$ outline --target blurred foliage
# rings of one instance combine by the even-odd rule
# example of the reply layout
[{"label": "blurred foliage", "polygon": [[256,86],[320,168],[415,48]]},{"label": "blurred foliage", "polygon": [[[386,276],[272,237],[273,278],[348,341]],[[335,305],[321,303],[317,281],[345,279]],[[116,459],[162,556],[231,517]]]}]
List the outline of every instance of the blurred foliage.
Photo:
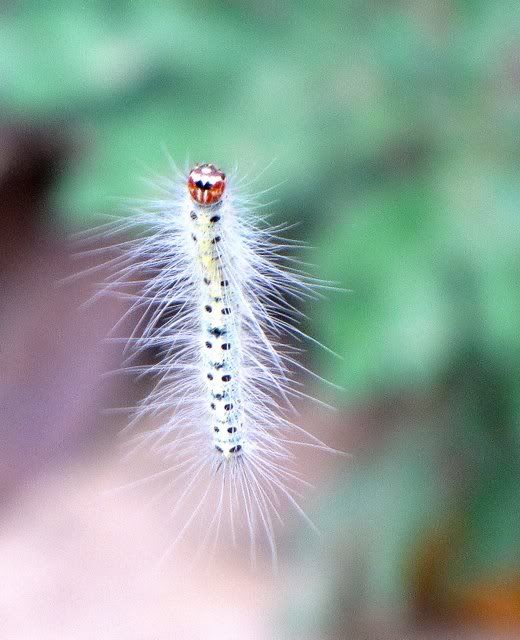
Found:
[{"label": "blurred foliage", "polygon": [[[303,222],[299,233],[318,248],[312,258],[319,274],[353,290],[348,296],[334,294],[315,309],[312,332],[345,358],[336,362],[316,351],[317,369],[347,390],[339,402],[366,402],[394,394],[436,394],[436,408],[420,423],[404,429],[394,443],[359,472],[354,469],[325,510],[337,535],[345,535],[345,524],[371,519],[378,538],[373,541],[373,565],[367,568],[374,602],[403,597],[403,558],[420,531],[448,512],[465,523],[464,544],[449,568],[454,582],[479,571],[485,576],[504,566],[510,573],[519,530],[520,358],[520,145],[520,10],[517,2],[454,1],[428,2],[329,1],[319,4],[292,0],[255,2],[72,2],[58,1],[13,3],[4,8],[0,29],[1,103],[7,115],[67,125],[78,137],[82,151],[56,194],[66,225],[87,225],[110,204],[109,197],[137,195],[136,177],[165,167],[164,146],[182,166],[187,159],[207,161],[253,173],[277,159],[253,187],[259,190],[275,182],[279,218]],[[439,464],[448,447],[453,465],[471,470],[463,492],[455,476],[447,488]]]}]

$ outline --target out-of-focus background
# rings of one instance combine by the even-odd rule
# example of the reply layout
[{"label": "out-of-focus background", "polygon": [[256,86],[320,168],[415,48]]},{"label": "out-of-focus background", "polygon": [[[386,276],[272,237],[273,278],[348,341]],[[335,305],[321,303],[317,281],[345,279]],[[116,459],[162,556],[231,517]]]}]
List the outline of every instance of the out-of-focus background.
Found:
[{"label": "out-of-focus background", "polygon": [[[8,640],[98,639],[199,639],[516,638],[520,633],[520,13],[519,3],[478,0],[406,1],[249,2],[77,2],[4,2],[0,11],[0,417],[2,440],[0,459],[0,638]],[[192,567],[189,553],[155,565],[173,536],[168,507],[139,490],[110,492],[133,476],[121,462],[122,416],[106,416],[104,409],[138,402],[147,385],[129,377],[107,375],[122,364],[121,347],[105,339],[125,310],[125,301],[105,297],[87,305],[100,274],[67,280],[87,265],[70,251],[70,234],[97,225],[105,214],[120,214],[122,197],[144,197],[149,192],[139,177],[170,172],[165,148],[176,162],[209,161],[253,175],[268,166],[253,188],[259,191],[275,184],[275,221],[300,222],[293,235],[312,244],[313,273],[350,290],[306,307],[306,330],[341,356],[339,360],[312,346],[305,363],[344,390],[316,385],[309,391],[337,406],[336,413],[302,405],[300,424],[354,458],[299,453],[301,468],[312,468],[315,487],[302,504],[324,533],[319,540],[293,515],[279,531],[280,568],[274,573],[266,552],[253,570],[241,548],[219,548],[207,566]]]}]

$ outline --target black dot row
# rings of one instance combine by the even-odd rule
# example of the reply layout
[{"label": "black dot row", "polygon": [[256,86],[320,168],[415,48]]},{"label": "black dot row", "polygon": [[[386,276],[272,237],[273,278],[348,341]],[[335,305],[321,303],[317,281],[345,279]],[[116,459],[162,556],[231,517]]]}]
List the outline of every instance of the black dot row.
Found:
[{"label": "black dot row", "polygon": [[[227,307],[226,307],[221,310],[222,315],[230,315],[231,313],[231,309]],[[205,311],[209,313],[212,313],[213,309],[212,309],[211,305],[205,305]]]},{"label": "black dot row", "polygon": [[[221,287],[225,287],[229,285],[229,280],[225,279],[220,281],[220,285]],[[203,279],[204,284],[209,285],[211,284],[211,280],[209,278],[205,277]]]},{"label": "black dot row", "polygon": [[[237,445],[229,449],[229,453],[238,453],[242,448],[242,446],[241,445]],[[223,453],[223,449],[219,446],[217,445],[216,444],[215,449],[221,453]]]},{"label": "black dot row", "polygon": [[[227,428],[227,431],[229,434],[233,434],[237,432],[237,428],[233,426]],[[216,426],[214,428],[214,432],[218,433],[220,432],[220,428]]]},{"label": "black dot row", "polygon": [[[231,379],[231,375],[227,374],[221,377],[221,380],[224,382],[229,382]],[[213,374],[208,372],[207,377],[209,380],[213,380],[214,378]]]},{"label": "black dot row", "polygon": [[[210,223],[215,223],[219,221],[221,219],[220,216],[216,215],[210,218]],[[197,220],[198,218],[197,214],[193,211],[191,211],[190,216],[192,220]]]},{"label": "black dot row", "polygon": [[[215,244],[221,241],[222,237],[217,235],[211,240],[211,244]],[[191,235],[193,241],[197,242],[197,237],[193,232]]]},{"label": "black dot row", "polygon": [[[231,411],[232,410],[234,405],[232,403],[228,403],[224,405],[224,409],[227,411]],[[216,407],[215,403],[212,402],[210,406],[214,411],[216,408]]]},{"label": "black dot row", "polygon": [[[231,348],[231,344],[229,343],[225,343],[221,345],[221,349],[225,351],[230,350]],[[205,344],[205,346],[209,349],[213,347],[212,343],[208,341],[206,341]]]}]

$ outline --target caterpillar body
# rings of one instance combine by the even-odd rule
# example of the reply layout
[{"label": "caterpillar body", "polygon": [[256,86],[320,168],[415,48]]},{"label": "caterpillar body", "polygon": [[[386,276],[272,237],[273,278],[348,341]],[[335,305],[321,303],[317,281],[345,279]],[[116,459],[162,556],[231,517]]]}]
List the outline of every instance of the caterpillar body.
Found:
[{"label": "caterpillar body", "polygon": [[246,440],[242,398],[241,326],[236,320],[240,315],[240,306],[231,271],[234,256],[230,256],[230,264],[226,265],[220,254],[220,245],[224,231],[222,217],[225,223],[230,214],[223,206],[222,197],[225,190],[225,175],[213,165],[206,164],[193,168],[188,179],[188,188],[193,201],[190,216],[192,231],[191,237],[196,246],[194,260],[202,286],[200,303],[201,313],[201,334],[204,340],[201,360],[206,382],[207,394],[210,410],[210,423],[214,448],[228,460],[233,456],[241,455]]},{"label": "caterpillar body", "polygon": [[180,487],[174,512],[192,506],[173,543],[182,537],[198,515],[204,517],[203,504],[213,499],[213,507],[202,530],[217,539],[224,510],[228,512],[233,538],[239,521],[249,535],[252,558],[259,533],[263,533],[275,558],[274,519],[281,520],[282,500],[294,508],[313,527],[298,502],[297,484],[307,484],[291,466],[294,455],[289,446],[295,442],[327,450],[333,450],[289,420],[293,400],[305,396],[293,374],[298,366],[299,349],[289,337],[300,339],[303,335],[296,325],[301,313],[296,306],[326,283],[301,273],[300,264],[289,252],[297,243],[283,238],[284,225],[268,226],[255,201],[239,195],[238,186],[213,164],[196,164],[189,173],[161,184],[166,196],[138,208],[132,217],[124,220],[123,228],[144,229],[143,233],[116,246],[122,250],[112,263],[118,266],[107,286],[119,289],[136,280],[143,283],[131,310],[141,309],[142,318],[130,343],[138,350],[155,347],[160,362],[143,370],[155,374],[157,381],[153,392],[138,405],[132,425],[151,415],[160,425],[146,433],[144,440],[173,462],[165,471],[171,478],[170,484]]}]

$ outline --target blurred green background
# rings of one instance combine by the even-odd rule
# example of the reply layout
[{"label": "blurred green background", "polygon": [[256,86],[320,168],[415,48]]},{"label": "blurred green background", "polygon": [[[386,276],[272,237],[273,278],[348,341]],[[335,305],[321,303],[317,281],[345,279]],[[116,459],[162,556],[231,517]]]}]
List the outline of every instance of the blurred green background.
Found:
[{"label": "blurred green background", "polygon": [[54,225],[71,231],[96,224],[100,215],[118,208],[117,198],[144,195],[139,176],[168,173],[165,148],[181,167],[191,161],[209,161],[244,174],[269,167],[253,187],[259,190],[279,183],[274,192],[277,221],[302,222],[295,233],[313,245],[314,273],[352,291],[345,295],[333,294],[310,310],[307,330],[343,357],[341,361],[312,349],[312,368],[345,389],[332,397],[352,434],[338,444],[354,448],[355,459],[314,508],[326,531],[322,554],[308,548],[304,532],[294,562],[315,564],[315,579],[307,594],[297,590],[281,604],[283,624],[302,638],[361,627],[374,610],[398,617],[415,608],[418,617],[514,626],[520,621],[520,292],[520,9],[517,2],[488,2],[484,0],[285,2],[237,0],[233,2],[55,2],[7,2],[0,23],[0,99],[5,121],[27,122],[68,132],[76,150],[53,194]]}]

